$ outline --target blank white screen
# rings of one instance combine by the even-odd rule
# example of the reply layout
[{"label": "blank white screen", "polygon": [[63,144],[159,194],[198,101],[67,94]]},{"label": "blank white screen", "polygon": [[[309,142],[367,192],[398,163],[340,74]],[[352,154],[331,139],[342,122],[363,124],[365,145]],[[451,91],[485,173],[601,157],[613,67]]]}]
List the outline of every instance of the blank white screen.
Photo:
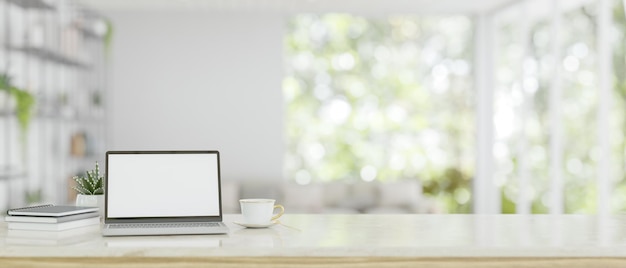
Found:
[{"label": "blank white screen", "polygon": [[143,217],[211,216],[219,216],[218,171],[218,163],[217,154],[192,153],[194,154],[108,154],[107,193],[108,197],[107,202],[108,216],[112,218]]}]

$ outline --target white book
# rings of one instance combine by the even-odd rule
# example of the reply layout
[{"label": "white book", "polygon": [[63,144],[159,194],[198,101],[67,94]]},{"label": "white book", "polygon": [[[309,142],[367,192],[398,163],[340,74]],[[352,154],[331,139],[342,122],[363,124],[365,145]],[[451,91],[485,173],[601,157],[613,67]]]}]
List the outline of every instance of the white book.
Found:
[{"label": "white book", "polygon": [[100,225],[91,225],[89,226],[81,227],[73,229],[60,231],[21,230],[11,229],[7,231],[6,243],[13,245],[66,245],[80,243],[92,240],[94,234],[100,235]]},{"label": "white book", "polygon": [[60,223],[43,223],[21,222],[8,222],[7,224],[9,230],[29,230],[52,231],[59,231],[77,228],[87,226],[93,225],[100,224],[100,219],[101,218],[97,217],[90,218],[72,221]]},{"label": "white book", "polygon": [[45,223],[59,223],[66,222],[95,217],[99,216],[99,212],[89,212],[80,214],[64,216],[60,217],[54,217],[32,216],[11,216],[9,215],[5,216],[5,222],[22,222]]},{"label": "white book", "polygon": [[97,225],[91,225],[87,226],[71,229],[54,232],[37,230],[29,230],[13,229],[7,230],[7,237],[18,238],[29,238],[44,239],[53,240],[62,239],[70,237],[82,236],[88,237],[92,234],[100,232],[100,227]]}]

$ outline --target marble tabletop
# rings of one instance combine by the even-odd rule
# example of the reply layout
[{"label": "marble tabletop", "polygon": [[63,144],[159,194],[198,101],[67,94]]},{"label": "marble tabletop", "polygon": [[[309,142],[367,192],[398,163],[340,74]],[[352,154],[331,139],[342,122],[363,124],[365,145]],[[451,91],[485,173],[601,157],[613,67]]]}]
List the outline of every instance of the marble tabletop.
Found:
[{"label": "marble tabletop", "polygon": [[116,256],[205,257],[261,256],[282,257],[437,257],[611,257],[626,258],[626,215],[614,215],[603,217],[591,215],[363,215],[286,214],[280,219],[281,223],[265,229],[248,229],[233,223],[241,219],[240,215],[225,215],[224,220],[230,229],[230,233],[223,235],[206,235],[123,237],[102,237],[98,226],[83,228],[61,235],[55,232],[45,233],[16,232],[7,229],[6,223],[0,221],[0,257],[112,257]]}]

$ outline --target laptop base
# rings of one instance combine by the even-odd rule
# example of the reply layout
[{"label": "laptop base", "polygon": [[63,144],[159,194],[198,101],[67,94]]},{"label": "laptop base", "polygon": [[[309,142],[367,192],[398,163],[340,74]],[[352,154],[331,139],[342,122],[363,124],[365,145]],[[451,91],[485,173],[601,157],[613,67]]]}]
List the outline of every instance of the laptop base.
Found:
[{"label": "laptop base", "polygon": [[217,222],[215,223],[201,224],[194,226],[184,226],[189,224],[183,224],[179,227],[166,226],[162,227],[148,227],[150,228],[142,227],[140,223],[136,228],[132,226],[134,224],[105,224],[102,230],[102,236],[136,236],[159,235],[182,235],[205,234],[224,234],[228,233],[228,228],[223,222]]}]

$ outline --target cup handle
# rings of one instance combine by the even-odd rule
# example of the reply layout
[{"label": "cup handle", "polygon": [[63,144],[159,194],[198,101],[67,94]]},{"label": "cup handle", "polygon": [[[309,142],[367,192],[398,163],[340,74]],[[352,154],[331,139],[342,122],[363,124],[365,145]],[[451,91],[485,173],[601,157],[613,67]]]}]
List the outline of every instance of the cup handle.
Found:
[{"label": "cup handle", "polygon": [[284,213],[284,207],[281,205],[276,205],[275,204],[274,209],[279,208],[280,210],[280,212],[272,217],[271,219],[272,221],[277,219],[283,215]]}]

